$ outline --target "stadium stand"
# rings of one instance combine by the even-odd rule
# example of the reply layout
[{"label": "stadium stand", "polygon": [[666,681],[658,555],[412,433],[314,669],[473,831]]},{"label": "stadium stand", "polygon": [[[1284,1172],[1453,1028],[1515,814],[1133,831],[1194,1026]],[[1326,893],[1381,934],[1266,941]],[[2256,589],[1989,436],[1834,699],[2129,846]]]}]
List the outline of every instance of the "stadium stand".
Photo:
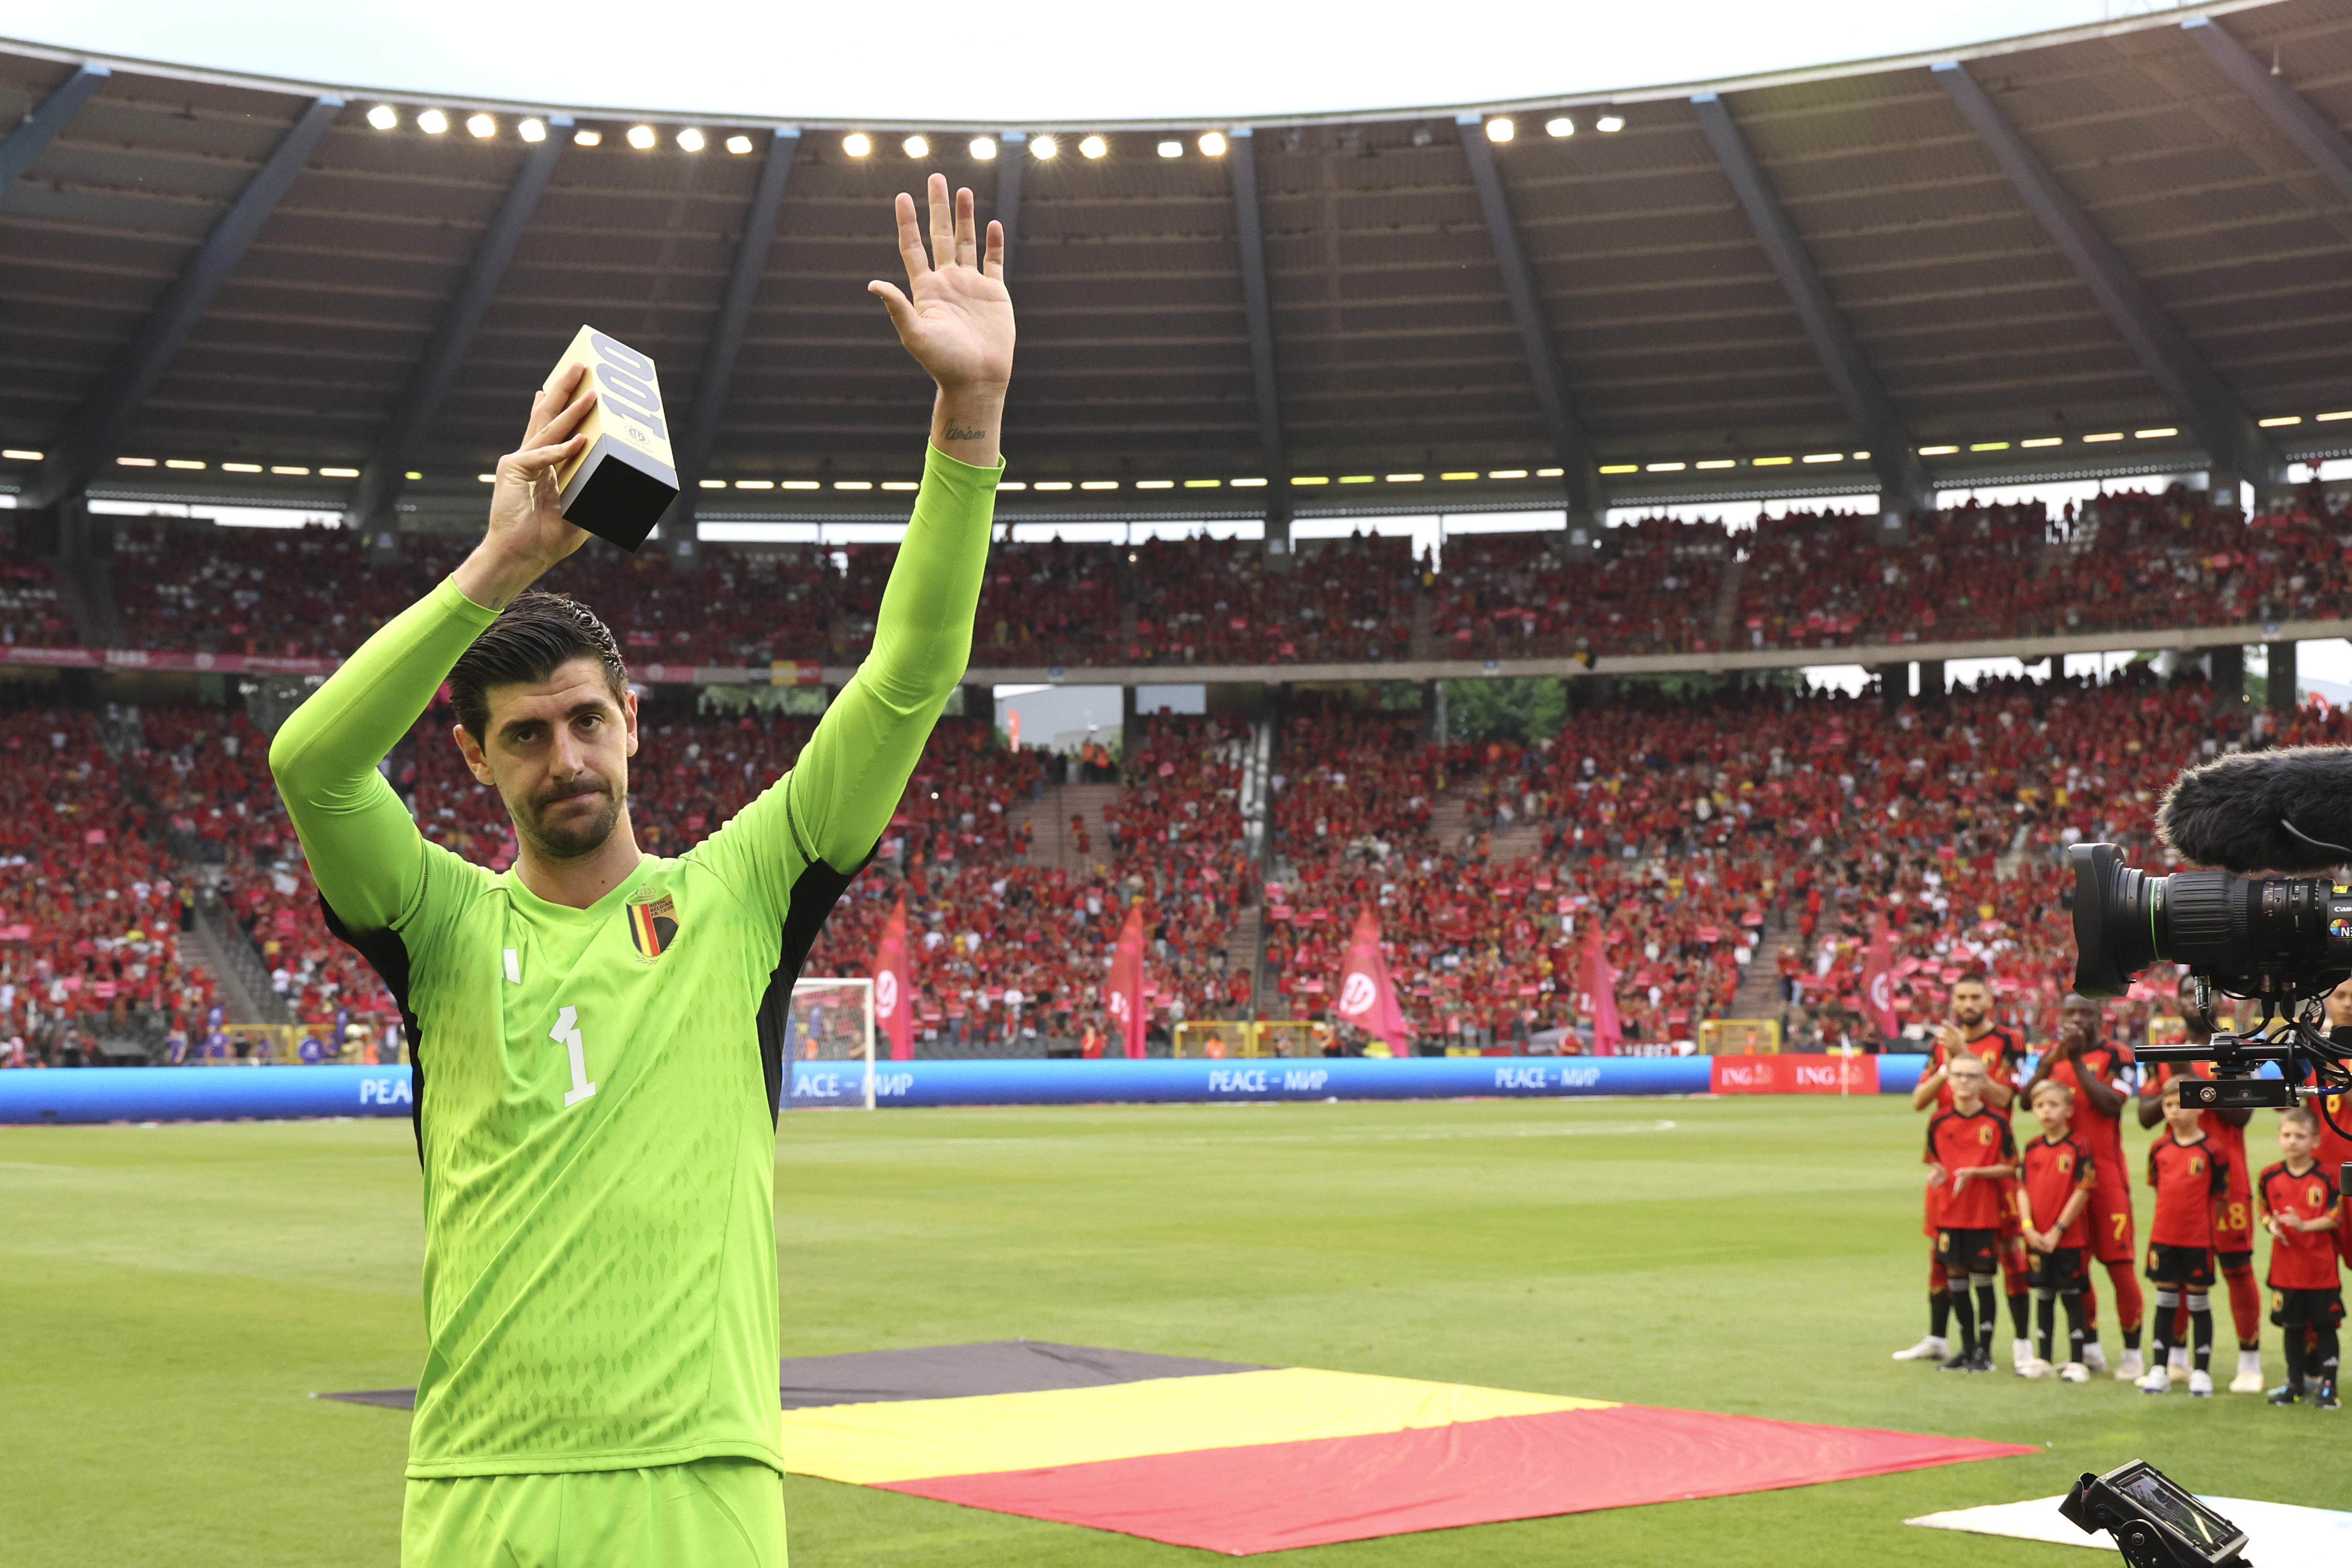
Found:
[{"label": "stadium stand", "polygon": [[[1886,922],[1909,1018],[1960,968],[1988,967],[2005,1000],[2037,1013],[2057,996],[2071,949],[2050,911],[2067,836],[2109,837],[2152,856],[2145,809],[2174,767],[2227,746],[2336,732],[2334,716],[2242,713],[2190,675],[2160,684],[2143,670],[2109,686],[2016,682],[1899,708],[1765,688],[1588,704],[1553,741],[1429,743],[1426,720],[1302,695],[1280,715],[1266,864],[1244,852],[1239,720],[1142,719],[1125,756],[1082,770],[1121,785],[1073,814],[1057,809],[1078,765],[1005,748],[984,720],[944,719],[870,872],[822,936],[811,969],[862,973],[887,908],[908,897],[923,1051],[1071,1050],[1092,1009],[1126,908],[1145,910],[1157,1025],[1240,1011],[1326,1016],[1353,910],[1379,911],[1423,1049],[1575,1048],[1591,932],[1599,925],[1629,1040],[1681,1040],[1730,1006],[1751,963],[1771,965],[1793,1043],[1869,1038],[1855,1000],[1875,925]],[[2243,519],[2188,490],[2116,491],[2079,510],[1970,504],[1910,518],[1906,543],[1890,549],[1874,517],[1791,510],[1741,530],[1656,518],[1609,531],[1599,553],[1579,559],[1559,534],[1457,536],[1439,563],[1394,538],[1331,538],[1276,570],[1255,546],[1207,539],[1001,545],[984,589],[976,656],[1066,663],[1307,664],[1451,654],[1498,659],[1757,645],[1833,652],[1847,644],[2315,615],[2344,593],[2352,521],[2313,485],[2274,511]],[[47,707],[8,720],[13,789],[41,807],[13,821],[5,1030],[37,1059],[84,1058],[202,1029],[226,986],[142,901],[216,896],[283,1015],[317,1030],[391,1014],[375,977],[324,930],[299,853],[275,804],[254,723],[216,707],[153,706],[128,719]],[[345,529],[242,530],[155,519],[118,528],[119,623],[139,649],[336,657],[449,569],[429,538],[383,552]],[[551,580],[608,614],[635,661],[741,666],[859,657],[895,549],[868,545],[706,546],[697,557],[582,552]],[[710,710],[659,687],[633,791],[644,842],[674,854],[711,832],[794,758],[815,720],[748,706]],[[515,853],[503,807],[464,770],[436,713],[385,765],[431,838],[496,869]],[[0,563],[5,634],[28,644],[73,637],[49,564],[21,554]],[[2108,821],[2080,820],[2084,795],[2128,804]],[[107,892],[139,916],[110,933]],[[44,882],[82,888],[61,913]]]},{"label": "stadium stand", "polygon": [[[1559,533],[1454,536],[1441,561],[1415,559],[1406,539],[1360,536],[1317,542],[1282,570],[1252,541],[1155,538],[1132,547],[1055,541],[999,546],[982,595],[973,658],[978,664],[1063,666],[1355,664],[1420,658],[1618,657],[1731,647],[1811,649],[2269,621],[2326,615],[2351,580],[2352,519],[2308,489],[2294,507],[2245,519],[2177,485],[2161,493],[2121,489],[2074,515],[2048,516],[2041,504],[1957,507],[1911,518],[1906,543],[1889,546],[1874,514],[1789,511],[1740,529],[1655,517],[1608,530],[1598,552],[1576,552]],[[457,545],[412,536],[401,555],[368,550],[356,533],[319,528],[264,531],[140,521],[119,529],[121,620],[132,648],[338,657],[454,566]],[[851,665],[870,648],[873,612],[897,551],[892,545],[704,545],[692,557],[582,551],[546,584],[599,608],[638,663],[759,668],[778,661]],[[54,646],[76,640],[45,562],[0,561],[0,636]]]},{"label": "stadium stand", "polygon": [[[1427,742],[1420,716],[1370,713],[1303,693],[1279,726],[1267,874],[1246,856],[1240,796],[1247,726],[1230,718],[1140,720],[1115,795],[1085,827],[1089,853],[1030,863],[1031,833],[1065,769],[1036,750],[1009,752],[982,719],[943,719],[872,867],[819,939],[810,972],[864,973],[882,920],[901,893],[908,899],[923,1051],[1074,1050],[1129,906],[1143,909],[1159,1024],[1237,1013],[1327,1016],[1348,926],[1359,905],[1379,913],[1422,1049],[1576,1048],[1588,943],[1599,927],[1629,1040],[1682,1040],[1729,1005],[1746,967],[1770,946],[1793,1043],[1867,1040],[1857,998],[1871,936],[1886,925],[1907,1020],[1925,1023],[1942,987],[1965,968],[1987,969],[2005,1005],[2043,1019],[2065,986],[2073,949],[2056,906],[2063,844],[2090,835],[2161,867],[2148,813],[2173,768],[2226,747],[2352,738],[2352,721],[2315,708],[2284,716],[2221,702],[2192,671],[2161,682],[2144,664],[2109,683],[2011,680],[1901,706],[1766,686],[1700,696],[1633,692],[1575,713],[1552,740]],[[316,1030],[353,1017],[382,1026],[392,1009],[374,977],[325,931],[301,858],[269,787],[258,729],[219,707],[159,706],[109,718],[54,707],[15,714],[0,728],[10,761],[0,1012],[36,1061],[95,1055],[100,1040],[202,1030],[221,983],[180,951],[181,896],[211,887],[257,954],[286,1013]],[[698,712],[672,698],[649,704],[633,801],[646,845],[674,854],[712,831],[798,754],[813,718],[750,711]],[[435,841],[496,869],[510,863],[514,844],[501,806],[462,768],[437,709],[385,767]],[[1234,924],[1263,898],[1265,980],[1229,953]]]}]

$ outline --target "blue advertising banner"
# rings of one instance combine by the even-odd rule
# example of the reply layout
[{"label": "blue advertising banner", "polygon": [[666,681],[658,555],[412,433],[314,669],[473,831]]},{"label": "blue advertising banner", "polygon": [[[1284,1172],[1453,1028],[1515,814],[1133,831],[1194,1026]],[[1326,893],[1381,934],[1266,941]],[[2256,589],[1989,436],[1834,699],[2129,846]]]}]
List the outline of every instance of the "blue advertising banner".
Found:
[{"label": "blue advertising banner", "polygon": [[1910,1094],[1926,1071],[1927,1056],[1923,1053],[1912,1054],[1884,1054],[1877,1058],[1878,1089],[1881,1093]]},{"label": "blue advertising banner", "polygon": [[45,1124],[409,1115],[412,1108],[410,1068],[399,1066],[304,1066],[95,1068],[78,1070],[23,1070],[0,1072],[0,1124]]},{"label": "blue advertising banner", "polygon": [[[883,1061],[875,1066],[877,1106],[1232,1102],[1699,1094],[1710,1092],[1710,1057],[1672,1058],[1509,1058],[1132,1060],[988,1060]],[[0,1124],[409,1115],[412,1106],[409,1068],[333,1065],[15,1071],[0,1072]],[[789,1109],[860,1104],[864,1097],[862,1068],[836,1061],[793,1062]],[[1879,1092],[1904,1094],[1916,1082],[1926,1060],[1914,1054],[1877,1058]]]},{"label": "blue advertising banner", "polygon": [[[1066,1060],[919,1061],[877,1063],[877,1106],[1391,1099],[1687,1094],[1709,1092],[1708,1058],[1528,1058]],[[863,1103],[863,1071],[853,1063],[793,1062],[790,1108]]]}]

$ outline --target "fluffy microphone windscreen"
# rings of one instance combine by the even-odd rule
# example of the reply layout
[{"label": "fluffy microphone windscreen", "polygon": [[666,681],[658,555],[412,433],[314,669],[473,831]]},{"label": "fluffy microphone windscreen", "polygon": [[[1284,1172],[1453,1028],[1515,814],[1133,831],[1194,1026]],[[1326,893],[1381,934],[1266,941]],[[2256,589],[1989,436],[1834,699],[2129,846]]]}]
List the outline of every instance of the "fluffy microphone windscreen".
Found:
[{"label": "fluffy microphone windscreen", "polygon": [[2352,747],[2305,747],[2231,755],[2180,773],[2168,790],[2158,813],[2158,832],[2164,842],[2183,860],[2242,874],[2268,872],[2309,874],[2352,862],[2352,854],[2315,847],[2280,825],[2285,821],[2308,838],[2331,846],[2352,846]]}]

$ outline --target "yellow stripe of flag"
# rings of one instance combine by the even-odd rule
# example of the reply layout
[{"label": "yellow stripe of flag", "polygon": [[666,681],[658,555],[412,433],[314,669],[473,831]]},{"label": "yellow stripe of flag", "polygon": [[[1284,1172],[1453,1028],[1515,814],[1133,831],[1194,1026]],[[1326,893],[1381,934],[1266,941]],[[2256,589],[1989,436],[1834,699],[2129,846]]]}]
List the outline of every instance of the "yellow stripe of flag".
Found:
[{"label": "yellow stripe of flag", "polygon": [[795,1472],[858,1485],[1029,1469],[1242,1446],[1369,1435],[1517,1416],[1612,1407],[1612,1402],[1305,1368],[1148,1380],[1097,1387],[822,1407],[784,1412],[782,1440],[787,1468]]}]

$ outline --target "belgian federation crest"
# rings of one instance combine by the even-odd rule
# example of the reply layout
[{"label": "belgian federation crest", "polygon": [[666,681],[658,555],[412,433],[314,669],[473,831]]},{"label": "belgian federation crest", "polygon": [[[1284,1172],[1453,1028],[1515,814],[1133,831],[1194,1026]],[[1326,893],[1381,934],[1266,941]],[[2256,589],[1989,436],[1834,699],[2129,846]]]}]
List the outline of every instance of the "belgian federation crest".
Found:
[{"label": "belgian federation crest", "polygon": [[649,894],[645,901],[631,901],[625,907],[630,937],[639,955],[647,959],[657,958],[674,942],[678,927],[673,899],[668,894]]}]

